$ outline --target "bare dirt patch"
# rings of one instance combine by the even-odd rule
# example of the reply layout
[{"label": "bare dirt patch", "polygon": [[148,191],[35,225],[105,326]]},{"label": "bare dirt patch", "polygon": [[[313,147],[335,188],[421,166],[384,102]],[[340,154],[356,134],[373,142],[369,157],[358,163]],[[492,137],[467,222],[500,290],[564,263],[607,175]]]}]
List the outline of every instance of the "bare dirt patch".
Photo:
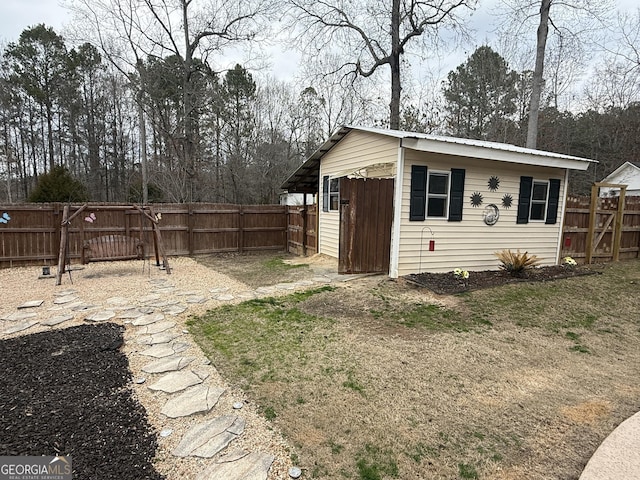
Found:
[{"label": "bare dirt patch", "polygon": [[249,252],[247,253],[230,253],[198,256],[194,258],[198,263],[218,272],[223,272],[249,286],[254,288],[288,282],[293,282],[301,280],[308,280],[313,273],[306,260],[284,253],[258,252]]}]

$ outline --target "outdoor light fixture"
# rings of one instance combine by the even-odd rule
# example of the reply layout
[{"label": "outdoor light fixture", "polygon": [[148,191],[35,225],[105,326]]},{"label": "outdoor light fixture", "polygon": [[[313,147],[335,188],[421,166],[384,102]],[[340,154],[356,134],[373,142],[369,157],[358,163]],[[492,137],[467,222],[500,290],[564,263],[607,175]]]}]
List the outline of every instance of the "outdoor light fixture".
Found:
[{"label": "outdoor light fixture", "polygon": [[43,266],[42,271],[42,275],[45,276],[49,276],[50,274],[50,267],[48,266]]}]

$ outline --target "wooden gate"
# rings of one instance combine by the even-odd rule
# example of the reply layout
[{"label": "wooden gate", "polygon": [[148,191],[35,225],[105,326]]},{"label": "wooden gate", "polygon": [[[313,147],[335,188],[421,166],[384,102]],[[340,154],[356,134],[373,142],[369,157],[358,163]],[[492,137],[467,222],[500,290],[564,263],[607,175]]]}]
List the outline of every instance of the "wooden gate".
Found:
[{"label": "wooden gate", "polygon": [[343,176],[340,180],[340,215],[339,260],[338,271],[345,274],[358,273],[388,273],[390,257],[391,229],[393,217],[393,203],[394,179],[349,179]]},{"label": "wooden gate", "polygon": [[[612,240],[612,260],[618,262],[622,235],[623,220],[625,205],[626,185],[602,183],[594,183],[591,192],[590,219],[589,228],[586,243],[586,263],[591,263],[594,252],[596,252],[600,243],[608,232]],[[600,187],[610,187],[619,188],[620,192],[616,211],[598,210],[599,190]],[[598,224],[598,216],[603,217],[601,228],[597,228]]]}]

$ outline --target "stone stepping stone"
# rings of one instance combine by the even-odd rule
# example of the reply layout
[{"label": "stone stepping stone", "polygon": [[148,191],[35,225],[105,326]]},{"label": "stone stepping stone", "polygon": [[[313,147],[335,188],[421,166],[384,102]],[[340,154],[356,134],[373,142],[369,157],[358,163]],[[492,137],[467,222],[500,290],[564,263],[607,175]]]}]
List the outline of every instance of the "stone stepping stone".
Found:
[{"label": "stone stepping stone", "polygon": [[175,393],[183,390],[189,387],[202,383],[205,380],[193,371],[181,372],[183,371],[174,371],[163,376],[156,382],[148,386],[149,389],[156,391],[162,391],[168,393]]},{"label": "stone stepping stone", "polygon": [[181,335],[171,332],[163,332],[158,334],[152,335],[144,335],[138,338],[137,342],[142,345],[152,345],[168,343]]},{"label": "stone stepping stone", "polygon": [[169,321],[161,321],[153,323],[148,325],[140,326],[136,333],[140,335],[152,335],[160,333],[165,331],[175,326],[177,322]]},{"label": "stone stepping stone", "polygon": [[106,300],[106,303],[110,305],[117,306],[124,306],[128,304],[129,300],[123,297],[111,297]]},{"label": "stone stepping stone", "polygon": [[162,312],[168,315],[172,315],[173,316],[178,315],[182,313],[187,310],[187,307],[183,305],[171,305],[166,307],[162,308]]},{"label": "stone stepping stone", "polygon": [[65,304],[77,301],[78,299],[77,295],[71,294],[67,294],[69,295],[59,296],[55,299],[54,299],[53,303],[56,304],[60,305],[61,304]]},{"label": "stone stepping stone", "polygon": [[240,293],[239,293],[235,296],[239,299],[248,300],[255,299],[257,295],[256,293],[252,292],[242,292]]},{"label": "stone stepping stone", "polygon": [[258,294],[270,294],[275,292],[277,288],[273,287],[260,287],[255,290]]},{"label": "stone stepping stone", "polygon": [[154,313],[155,309],[151,307],[140,306],[142,307],[138,307],[138,309],[142,314],[147,315]]},{"label": "stone stepping stone", "polygon": [[313,277],[311,280],[315,283],[331,283],[332,281],[330,278],[326,277]]},{"label": "stone stepping stone", "polygon": [[313,285],[314,282],[307,280],[303,280],[301,281],[295,282],[295,284],[302,287],[309,286]]},{"label": "stone stepping stone", "polygon": [[[231,415],[225,415],[208,421],[202,422],[189,429],[183,436],[179,444],[172,452],[173,456],[184,457],[192,455],[210,458],[229,444],[237,435],[226,431],[232,427],[239,417]],[[224,442],[224,446],[211,454],[212,451]]]},{"label": "stone stepping stone", "polygon": [[294,290],[296,287],[297,286],[293,283],[281,283],[274,286],[279,290]]},{"label": "stone stepping stone", "polygon": [[21,321],[18,321],[2,331],[2,334],[11,334],[25,330],[32,327],[38,323],[38,321],[32,320],[25,320]]},{"label": "stone stepping stone", "polygon": [[18,306],[17,309],[24,309],[40,307],[44,302],[44,300],[31,300],[33,301],[28,301]]},{"label": "stone stepping stone", "polygon": [[67,289],[57,292],[54,293],[54,296],[58,297],[62,297],[76,294],[77,292],[77,290],[71,289]]},{"label": "stone stepping stone", "polygon": [[217,462],[218,463],[234,462],[248,455],[251,452],[241,449],[237,449],[232,451],[231,451],[218,459]]},{"label": "stone stepping stone", "polygon": [[179,301],[175,300],[165,300],[163,301],[158,301],[150,303],[149,306],[160,309],[163,308],[170,306],[175,305],[179,303]]},{"label": "stone stepping stone", "polygon": [[116,311],[127,311],[136,310],[142,314],[146,313],[145,311],[144,313],[140,307],[139,309],[137,305],[129,304],[125,304],[127,305],[106,305],[106,308]]},{"label": "stone stepping stone", "polygon": [[211,293],[223,293],[228,291],[229,289],[229,287],[217,287],[210,290]]},{"label": "stone stepping stone", "polygon": [[142,355],[148,356],[156,358],[161,358],[169,356],[180,353],[187,350],[190,346],[188,343],[178,342],[167,344],[158,344],[151,347],[139,353]]},{"label": "stone stepping stone", "polygon": [[154,314],[146,314],[133,320],[132,323],[133,326],[143,326],[158,322],[165,318],[164,314],[160,313]]},{"label": "stone stepping stone", "polygon": [[176,418],[190,415],[200,412],[206,412],[210,410],[217,404],[220,397],[225,391],[225,389],[206,385],[198,385],[188,389],[178,396],[167,401],[160,412],[169,418]]},{"label": "stone stepping stone", "polygon": [[95,312],[85,318],[86,321],[99,322],[101,322],[109,320],[115,317],[115,312],[108,310],[103,310],[105,311],[101,311]]},{"label": "stone stepping stone", "polygon": [[234,299],[235,298],[233,295],[229,294],[223,294],[213,298],[217,299],[215,300],[222,301],[230,301]]},{"label": "stone stepping stone", "polygon": [[186,299],[186,303],[191,304],[201,304],[206,302],[208,298],[201,296],[191,296]]},{"label": "stone stepping stone", "polygon": [[57,315],[50,318],[41,322],[40,323],[45,326],[54,326],[67,321],[71,320],[75,317],[74,316],[70,314],[60,314],[62,315]]},{"label": "stone stepping stone", "polygon": [[154,302],[159,300],[163,297],[159,294],[150,294],[138,299],[139,302],[143,304]]},{"label": "stone stepping stone", "polygon": [[175,292],[176,288],[173,286],[167,286],[165,287],[159,287],[154,289],[152,293],[161,294],[171,293]]},{"label": "stone stepping stone", "polygon": [[142,312],[135,308],[133,309],[126,310],[119,314],[118,317],[120,319],[132,319],[130,320],[136,319],[144,315]]},{"label": "stone stepping stone", "polygon": [[162,373],[180,370],[189,365],[196,358],[192,357],[166,357],[150,363],[142,367],[142,371],[149,373]]},{"label": "stone stepping stone", "polygon": [[13,313],[5,315],[6,316],[1,317],[2,320],[13,321],[21,321],[36,317],[37,317],[37,314],[33,312],[13,312]]},{"label": "stone stepping stone", "polygon": [[195,480],[266,480],[270,469],[275,457],[265,453],[259,452],[255,452],[247,455],[236,461],[226,461],[222,463],[213,463],[198,475]]},{"label": "stone stepping stone", "polygon": [[96,305],[89,304],[83,303],[78,304],[72,307],[71,308],[72,311],[86,311],[98,308]]},{"label": "stone stepping stone", "polygon": [[185,296],[190,297],[197,296],[201,296],[201,292],[197,291],[179,291],[175,293],[175,295],[180,296]]}]

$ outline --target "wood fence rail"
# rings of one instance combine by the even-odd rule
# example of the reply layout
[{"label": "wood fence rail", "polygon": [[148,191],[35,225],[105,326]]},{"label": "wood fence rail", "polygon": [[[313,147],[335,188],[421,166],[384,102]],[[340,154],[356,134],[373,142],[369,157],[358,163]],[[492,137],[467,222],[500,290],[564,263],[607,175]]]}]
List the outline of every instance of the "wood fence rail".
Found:
[{"label": "wood fence rail", "polygon": [[[159,223],[166,255],[185,255],[266,250],[286,250],[288,245],[288,211],[290,207],[282,205],[181,204],[154,204],[154,211],[161,216]],[[34,264],[55,265],[59,254],[61,225],[65,203],[0,205],[0,268]],[[122,235],[133,238],[141,238],[144,243],[147,256],[155,254],[151,221],[142,217],[139,211],[131,205],[89,203],[80,216],[72,220],[69,230],[67,251],[70,259],[77,262],[82,256],[82,238],[102,237],[110,235]]]}]

